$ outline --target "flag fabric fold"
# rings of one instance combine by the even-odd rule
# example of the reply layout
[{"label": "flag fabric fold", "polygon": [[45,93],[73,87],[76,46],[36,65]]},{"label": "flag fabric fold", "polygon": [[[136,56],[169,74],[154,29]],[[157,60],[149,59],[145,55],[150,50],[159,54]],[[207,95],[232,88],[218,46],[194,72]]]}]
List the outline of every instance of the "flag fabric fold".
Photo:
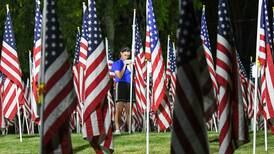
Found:
[{"label": "flag fabric fold", "polygon": [[24,104],[23,96],[24,96],[22,88],[23,88],[21,80],[22,72],[20,66],[18,55],[16,49],[15,37],[14,35],[11,16],[8,7],[7,8],[7,13],[5,23],[3,39],[1,53],[0,70],[3,74],[5,79],[4,82],[4,90],[2,94],[2,104],[4,115],[4,116],[10,120],[13,120],[18,110],[19,106],[17,103],[21,105]]},{"label": "flag fabric fold", "polygon": [[45,64],[44,68],[45,74],[45,81],[44,101],[42,109],[42,113],[41,140],[42,141],[41,148],[42,153],[72,153],[72,149],[69,124],[70,117],[76,106],[76,98],[73,89],[72,73],[68,59],[69,57],[65,47],[63,37],[61,33],[56,12],[56,5],[57,5],[55,0],[46,0],[45,3],[44,12],[45,16],[43,20],[45,23],[45,27],[43,27],[45,32],[45,42],[44,46]]},{"label": "flag fabric fold", "polygon": [[207,134],[205,126],[205,122],[203,116],[203,99],[201,89],[201,85],[199,85],[199,77],[200,73],[199,69],[199,65],[197,57],[197,50],[199,43],[195,37],[199,37],[199,30],[198,26],[194,12],[193,4],[191,0],[180,0],[180,13],[179,28],[177,32],[178,43],[177,54],[177,72],[175,104],[173,114],[173,128],[171,142],[171,153],[192,153],[209,154],[209,147],[207,139]]}]

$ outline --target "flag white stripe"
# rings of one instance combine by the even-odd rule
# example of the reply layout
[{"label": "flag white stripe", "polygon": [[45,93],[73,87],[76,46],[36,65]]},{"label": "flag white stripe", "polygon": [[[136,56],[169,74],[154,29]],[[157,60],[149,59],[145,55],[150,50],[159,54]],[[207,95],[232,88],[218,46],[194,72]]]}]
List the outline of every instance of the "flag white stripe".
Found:
[{"label": "flag white stripe", "polygon": [[67,59],[68,55],[66,51],[62,52],[59,56],[47,69],[45,77],[45,83],[47,83],[57,71],[59,71]]},{"label": "flag white stripe", "polygon": [[[68,80],[69,79],[71,78],[71,73],[70,71],[66,71],[66,72],[62,77],[62,78],[58,80],[58,83],[57,81],[51,89],[53,90],[48,91],[48,92],[45,97],[45,100],[48,100],[45,102],[52,102],[53,99],[62,91],[63,91],[63,90],[68,83],[72,81]],[[45,103],[45,108],[48,108],[46,107],[50,104],[49,103]]]},{"label": "flag white stripe", "polygon": [[[2,57],[3,57],[9,62],[13,65],[11,66],[15,66],[14,67],[19,69],[19,64],[16,62],[18,61],[16,61],[11,57],[10,57],[9,53],[7,53],[3,51],[2,52]],[[3,60],[2,62],[4,63]]]},{"label": "flag white stripe", "polygon": [[[62,98],[62,102],[58,103],[58,107],[57,105],[54,109],[44,122],[44,135],[48,132],[51,126],[56,122],[57,118],[59,118],[64,112],[65,111],[70,107],[73,102],[74,98],[73,100],[73,91],[70,91],[70,93],[66,95],[66,96],[63,100]],[[48,98],[45,98],[45,102],[50,102],[46,99]]]},{"label": "flag white stripe", "polygon": [[16,49],[14,49],[8,44],[4,41],[3,42],[3,47],[5,47],[13,56],[18,57],[17,54],[18,53],[14,50]]}]

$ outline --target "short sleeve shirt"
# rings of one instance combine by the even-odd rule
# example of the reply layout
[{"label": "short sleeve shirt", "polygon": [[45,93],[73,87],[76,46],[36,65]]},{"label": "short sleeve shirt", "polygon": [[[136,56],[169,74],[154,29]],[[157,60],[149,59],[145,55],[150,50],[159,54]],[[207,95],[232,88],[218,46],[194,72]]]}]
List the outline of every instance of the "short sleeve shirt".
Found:
[{"label": "short sleeve shirt", "polygon": [[[123,75],[121,79],[119,79],[115,74],[115,80],[113,81],[118,82],[126,82],[130,84],[131,73],[127,67],[126,68]],[[113,72],[117,71],[121,71],[123,69],[124,65],[124,64],[123,60],[120,59],[116,61],[112,64],[112,70]]]}]

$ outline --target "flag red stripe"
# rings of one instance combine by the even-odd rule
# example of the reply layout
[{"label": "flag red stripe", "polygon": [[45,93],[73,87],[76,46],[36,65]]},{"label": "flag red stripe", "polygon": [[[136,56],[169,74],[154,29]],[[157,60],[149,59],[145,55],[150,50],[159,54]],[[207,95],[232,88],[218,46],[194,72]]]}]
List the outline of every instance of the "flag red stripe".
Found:
[{"label": "flag red stripe", "polygon": [[56,71],[54,75],[52,75],[50,79],[47,81],[45,89],[46,89],[46,93],[51,90],[52,86],[53,88],[54,86],[63,76],[67,71],[69,68],[70,70],[70,63],[69,65],[68,61],[64,63],[63,64],[58,71]]},{"label": "flag red stripe", "polygon": [[[71,93],[69,92],[73,90],[73,84],[71,82],[67,82],[69,83],[53,98],[51,102],[48,103],[48,105],[44,111],[43,118],[43,122],[44,120],[45,122],[48,117],[52,112],[60,103],[65,98]],[[55,81],[60,81],[58,80],[57,80]]]},{"label": "flag red stripe", "polygon": [[65,121],[69,121],[68,117],[70,117],[69,114],[72,113],[75,107],[76,103],[72,103],[73,105],[68,106],[68,107],[54,122],[51,126],[47,129],[48,131],[46,131],[43,137],[43,144],[48,144],[51,140],[55,140],[52,138],[55,134],[56,135],[57,132],[53,131],[49,131],[51,130],[56,130],[62,126],[63,124],[64,126]]}]

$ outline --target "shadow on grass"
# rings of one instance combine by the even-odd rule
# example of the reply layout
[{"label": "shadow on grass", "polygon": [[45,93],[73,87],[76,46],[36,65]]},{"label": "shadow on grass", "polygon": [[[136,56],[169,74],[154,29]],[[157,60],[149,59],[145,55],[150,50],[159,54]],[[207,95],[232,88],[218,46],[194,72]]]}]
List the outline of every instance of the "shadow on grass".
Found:
[{"label": "shadow on grass", "polygon": [[219,141],[218,138],[213,138],[215,139],[210,139],[209,141],[210,143],[214,142],[218,142]]},{"label": "shadow on grass", "polygon": [[88,144],[84,144],[86,145],[83,145],[76,147],[73,149],[73,153],[76,153],[84,150],[85,149],[90,147],[90,145]]},{"label": "shadow on grass", "polygon": [[[37,135],[23,135],[22,138],[34,138],[39,137],[38,133]],[[19,136],[18,137],[19,139]]]}]

